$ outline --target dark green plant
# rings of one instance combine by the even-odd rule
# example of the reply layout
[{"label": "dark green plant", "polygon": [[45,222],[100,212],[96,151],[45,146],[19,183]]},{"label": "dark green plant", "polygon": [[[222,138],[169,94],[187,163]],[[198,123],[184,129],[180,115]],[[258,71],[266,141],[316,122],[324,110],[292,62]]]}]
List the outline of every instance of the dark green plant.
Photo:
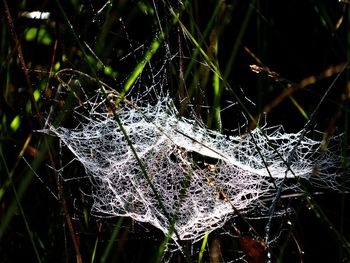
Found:
[{"label": "dark green plant", "polygon": [[[228,134],[244,133],[257,126],[262,125],[265,112],[270,125],[283,124],[288,131],[300,131],[314,113],[314,118],[307,131],[319,130],[324,133],[324,150],[332,136],[343,133],[340,149],[344,171],[348,170],[349,68],[350,36],[347,30],[350,19],[348,2],[319,3],[313,0],[301,3],[274,1],[163,1],[110,1],[103,3],[88,1],[41,1],[37,2],[1,0],[0,51],[0,81],[1,85],[0,112],[0,256],[2,262],[28,261],[47,262],[112,262],[141,262],[167,259],[182,262],[217,262],[211,253],[221,245],[221,261],[229,261],[241,257],[250,250],[249,242],[257,242],[258,238],[249,229],[251,224],[262,238],[266,221],[239,217],[226,225],[223,230],[209,234],[203,241],[196,244],[183,243],[183,253],[165,254],[164,250],[169,241],[150,226],[143,226],[124,218],[99,218],[90,214],[91,199],[83,193],[91,190],[88,181],[67,181],[63,178],[84,177],[84,169],[76,163],[65,166],[73,157],[66,149],[61,148],[57,140],[34,131],[44,129],[47,120],[56,125],[75,125],[70,112],[80,103],[79,98],[93,94],[100,83],[106,83],[127,99],[140,96],[157,80],[162,87],[162,92],[171,94],[177,104],[180,114],[203,120],[207,127]],[[271,226],[281,236],[271,250],[274,262],[326,260],[339,263],[350,256],[350,247],[348,239],[347,192],[314,194],[314,190],[306,188],[306,195],[281,198],[281,206],[291,208],[294,212],[281,218],[273,218]],[[70,68],[86,74],[76,77],[87,86],[82,93],[72,73],[56,75],[60,70]],[[28,14],[34,10],[50,13],[49,19],[30,18]],[[336,75],[339,78],[315,112],[316,107]],[[159,91],[152,89],[147,98],[151,104]],[[347,172],[340,183],[347,187]],[[144,227],[153,233],[145,238]],[[156,70],[166,72],[153,77]]]}]

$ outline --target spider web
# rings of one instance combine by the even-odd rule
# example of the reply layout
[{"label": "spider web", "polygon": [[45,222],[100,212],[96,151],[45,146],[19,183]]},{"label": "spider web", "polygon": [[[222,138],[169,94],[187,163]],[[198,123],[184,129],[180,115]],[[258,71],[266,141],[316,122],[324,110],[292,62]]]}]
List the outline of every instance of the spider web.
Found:
[{"label": "spider web", "polygon": [[[93,94],[89,94],[83,83],[75,82],[81,89],[80,105],[73,110],[73,118],[79,122],[75,127],[54,126],[49,121],[46,132],[57,137],[74,155],[83,166],[94,187],[91,196],[93,200],[92,213],[99,216],[119,216],[130,217],[139,222],[147,222],[159,229],[166,235],[170,234],[174,242],[181,240],[199,241],[205,234],[221,227],[231,218],[237,216],[237,211],[243,216],[259,210],[268,213],[268,208],[265,200],[275,198],[278,188],[289,193],[293,192],[302,193],[305,181],[316,187],[336,190],[339,186],[337,182],[340,160],[330,152],[321,151],[322,141],[313,140],[304,136],[302,131],[295,133],[286,133],[282,126],[256,128],[248,133],[240,136],[227,136],[204,127],[200,120],[181,117],[172,98],[166,91],[167,65],[173,56],[169,54],[169,48],[165,42],[166,58],[158,64],[150,60],[130,92],[132,102],[123,101],[115,107],[106,102],[105,85],[97,85]],[[108,89],[109,99],[114,98],[115,92]],[[144,78],[151,79],[150,85],[143,83]],[[74,80],[74,71],[70,75]]]},{"label": "spider web", "polygon": [[[336,170],[338,163],[335,157],[326,152],[320,152],[321,142],[305,138],[299,143],[301,133],[285,133],[282,126],[258,128],[243,136],[226,136],[219,133],[202,127],[196,121],[178,117],[178,113],[171,98],[167,96],[160,98],[157,104],[138,105],[131,103],[126,103],[115,112],[122,125],[118,124],[101,94],[97,95],[84,102],[84,108],[91,109],[76,128],[69,128],[49,126],[49,133],[57,136],[70,150],[83,165],[94,186],[92,195],[94,202],[92,209],[93,213],[101,215],[130,217],[140,222],[149,222],[167,235],[174,219],[176,234],[172,234],[173,240],[200,240],[206,232],[219,228],[239,211],[242,216],[266,205],[263,200],[274,197],[276,191],[287,177],[288,183],[282,186],[284,190],[300,192],[302,188],[300,184],[301,178],[316,186],[337,189]],[[128,143],[128,138],[136,152],[136,156]],[[146,178],[140,163],[137,158],[141,161],[146,173]],[[76,111],[80,118],[82,112]],[[293,151],[293,159],[289,158]],[[127,139],[122,129],[127,133]]]}]

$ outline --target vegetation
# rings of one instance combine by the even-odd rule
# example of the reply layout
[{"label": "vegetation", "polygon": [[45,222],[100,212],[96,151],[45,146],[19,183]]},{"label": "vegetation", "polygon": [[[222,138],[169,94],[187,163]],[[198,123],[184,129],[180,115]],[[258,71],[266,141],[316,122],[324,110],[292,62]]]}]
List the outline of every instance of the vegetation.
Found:
[{"label": "vegetation", "polygon": [[[150,225],[133,221],[128,218],[108,218],[91,214],[90,185],[88,180],[69,180],[86,176],[84,169],[73,157],[69,150],[61,146],[56,138],[35,132],[47,127],[47,122],[73,128],[77,121],[70,115],[82,96],[91,96],[102,81],[128,99],[136,98],[153,104],[159,94],[170,94],[182,115],[204,121],[206,127],[230,135],[244,134],[257,126],[265,125],[265,116],[269,126],[282,124],[287,132],[297,132],[307,126],[308,136],[318,136],[321,130],[324,141],[323,150],[336,146],[343,162],[342,191],[317,191],[310,186],[305,195],[284,196],[278,204],[289,208],[290,213],[274,218],[272,225],[277,235],[271,251],[272,262],[347,262],[350,258],[350,238],[349,196],[346,190],[348,174],[350,73],[348,63],[350,56],[350,12],[348,1],[330,1],[326,3],[311,0],[305,1],[201,1],[197,0],[171,1],[84,1],[80,0],[60,1],[13,1],[1,0],[0,51],[0,211],[0,262],[159,262],[168,260],[172,262],[265,262],[264,228],[268,219],[257,215],[235,217],[221,229],[205,236],[203,240],[196,243],[182,242],[183,252],[166,252],[169,239]],[[340,145],[328,145],[329,139],[342,133]],[[85,95],[79,87],[80,82],[84,85]]]}]

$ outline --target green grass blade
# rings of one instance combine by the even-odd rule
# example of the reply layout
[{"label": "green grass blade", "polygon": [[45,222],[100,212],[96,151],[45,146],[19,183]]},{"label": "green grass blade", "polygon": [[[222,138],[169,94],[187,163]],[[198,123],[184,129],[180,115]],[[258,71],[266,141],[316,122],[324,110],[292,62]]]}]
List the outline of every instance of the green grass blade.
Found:
[{"label": "green grass blade", "polygon": [[241,46],[241,42],[244,35],[247,29],[248,24],[251,18],[253,11],[253,4],[254,6],[256,0],[252,0],[248,7],[248,9],[244,19],[238,35],[236,40],[229,58],[227,64],[226,62],[224,74],[223,76],[226,81],[229,75],[230,75],[232,71],[232,67],[235,61],[238,51],[239,47]]},{"label": "green grass blade", "polygon": [[290,99],[294,105],[305,119],[308,120],[309,120],[309,118],[307,114],[301,105],[291,96],[290,97],[289,95]]},{"label": "green grass blade", "polygon": [[207,245],[208,240],[209,232],[207,231],[203,239],[199,254],[198,259],[198,263],[201,263],[203,259],[203,255],[205,250],[205,248]]},{"label": "green grass blade", "polygon": [[91,257],[91,261],[89,262],[94,263],[95,261],[96,253],[98,244],[99,242],[99,238],[97,237],[95,241]]},{"label": "green grass blade", "polygon": [[[33,234],[30,228],[29,224],[27,220],[22,206],[20,200],[20,196],[16,189],[16,188],[13,182],[12,178],[14,171],[15,170],[9,171],[6,161],[6,160],[3,154],[2,148],[0,148],[0,154],[1,160],[2,162],[11,184],[15,198],[15,201],[18,208],[22,217],[24,223],[34,251],[37,261],[37,262],[41,263],[41,261],[40,256],[33,237]],[[4,233],[3,225],[7,226],[6,222],[8,222],[9,224],[10,219],[8,219],[6,215],[5,218],[5,224],[4,221],[1,225],[1,228],[0,233]],[[16,209],[15,208],[15,207],[11,205],[9,210],[10,212]],[[2,235],[3,234],[0,234],[0,240]]]},{"label": "green grass blade", "polygon": [[158,36],[152,43],[149,48],[146,52],[143,58],[140,63],[137,64],[137,65],[131,74],[128,79],[127,79],[122,91],[121,90],[120,94],[123,98],[133,85],[142,72],[147,63],[150,61],[153,56],[157,51],[164,39],[164,35],[161,31]]},{"label": "green grass blade", "polygon": [[102,263],[108,262],[108,257],[110,254],[112,250],[116,240],[121,228],[122,222],[123,224],[124,218],[122,217],[121,216],[118,220],[117,224],[116,224],[112,233],[105,248],[101,258],[100,261]]}]

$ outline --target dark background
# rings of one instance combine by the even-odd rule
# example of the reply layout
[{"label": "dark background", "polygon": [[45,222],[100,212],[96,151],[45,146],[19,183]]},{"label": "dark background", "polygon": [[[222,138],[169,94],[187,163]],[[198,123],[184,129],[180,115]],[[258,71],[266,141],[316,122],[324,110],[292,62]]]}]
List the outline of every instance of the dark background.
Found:
[{"label": "dark background", "polygon": [[[152,262],[163,239],[162,233],[152,227],[125,219],[90,216],[91,199],[81,193],[91,191],[88,180],[63,182],[49,166],[59,167],[73,158],[67,149],[61,150],[55,137],[43,139],[44,135],[32,131],[41,129],[51,106],[55,105],[54,122],[67,126],[75,126],[68,110],[61,105],[70,98],[68,94],[54,98],[59,82],[49,68],[59,62],[59,69],[72,68],[98,78],[120,91],[124,83],[159,32],[158,16],[165,34],[165,40],[152,59],[152,68],[147,66],[129,96],[144,92],[155,80],[163,84],[161,88],[151,91],[146,99],[153,103],[158,92],[169,92],[184,115],[200,117],[210,128],[219,129],[211,120],[215,104],[212,83],[213,73],[202,62],[206,59],[202,55],[195,56],[196,48],[178,23],[174,24],[170,9],[178,11],[180,19],[214,64],[218,65],[223,77],[219,104],[222,109],[236,102],[235,93],[249,112],[236,105],[222,112],[222,133],[234,134],[253,128],[255,122],[248,117],[248,113],[257,119],[268,109],[267,125],[283,125],[287,132],[297,132],[305,126],[307,119],[302,112],[309,117],[314,113],[315,117],[311,122],[309,136],[320,138],[314,131],[322,131],[326,137],[343,134],[338,150],[347,167],[348,131],[349,68],[342,71],[350,56],[349,5],[348,1],[259,1],[156,1],[156,13],[152,1],[113,1],[99,12],[106,2],[74,0],[68,1],[1,1],[0,21],[0,82],[1,86],[0,107],[0,138],[2,159],[0,167],[0,262],[36,261],[49,262],[76,262],[76,251],[66,217],[71,219],[76,242],[84,262],[100,262],[111,240],[112,248],[107,254],[106,262]],[[349,238],[348,193],[325,191],[315,197],[316,208],[307,203],[303,197],[288,198],[283,201],[293,212],[276,220],[276,237],[281,233],[277,241],[273,243],[273,261],[286,262],[350,262]],[[235,218],[209,236],[208,247],[204,253],[204,262],[214,261],[211,252],[219,239],[223,263],[243,257],[242,244],[237,236],[231,235]],[[84,169],[76,162],[64,171],[66,178],[84,175]],[[41,28],[51,41],[46,45],[39,35],[29,41],[27,32],[31,28]],[[29,19],[22,12],[37,11],[50,12],[49,20]],[[200,242],[196,244],[184,243],[191,256],[187,261],[197,262]],[[274,108],[270,105],[289,88],[296,89],[291,94],[298,107],[287,97]],[[250,223],[263,235],[266,219],[254,216]],[[338,74],[337,80],[319,109],[315,111],[317,105]],[[186,262],[185,256],[178,252],[171,256],[173,262]],[[254,64],[266,69],[260,75],[252,72],[249,66]],[[19,155],[30,135],[32,136],[24,155],[30,167]],[[112,68],[113,74],[107,74],[98,63],[98,59]],[[36,110],[31,95],[36,90],[40,91]],[[245,224],[237,220],[236,226],[244,233],[249,234]],[[12,121],[18,115],[20,120],[18,129],[11,128]],[[23,69],[19,56],[21,47],[27,71]],[[303,86],[303,80],[313,77],[313,83]],[[187,104],[183,104],[184,94],[191,94]],[[53,195],[61,195],[67,204],[55,199]],[[86,93],[94,92],[87,84]],[[165,74],[154,75],[161,68]],[[87,45],[93,50],[95,57],[89,52]],[[178,77],[188,71],[183,80]],[[275,73],[271,78],[267,69]],[[214,46],[216,40],[218,44],[216,53]],[[344,171],[344,182],[348,174]],[[214,13],[218,4],[219,11]],[[209,24],[212,15],[213,23]],[[116,230],[117,236],[112,238]]]}]

